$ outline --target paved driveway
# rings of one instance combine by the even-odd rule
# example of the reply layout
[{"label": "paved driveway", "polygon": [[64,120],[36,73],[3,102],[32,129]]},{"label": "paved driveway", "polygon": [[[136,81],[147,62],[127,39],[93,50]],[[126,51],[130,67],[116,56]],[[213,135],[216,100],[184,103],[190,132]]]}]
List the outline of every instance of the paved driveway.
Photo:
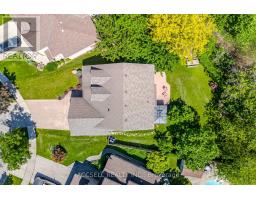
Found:
[{"label": "paved driveway", "polygon": [[64,130],[69,130],[68,119],[67,121],[68,112],[70,101],[70,94],[71,93],[67,94],[63,100],[27,100],[25,101],[29,109],[33,119],[36,123],[37,128],[51,129]]}]

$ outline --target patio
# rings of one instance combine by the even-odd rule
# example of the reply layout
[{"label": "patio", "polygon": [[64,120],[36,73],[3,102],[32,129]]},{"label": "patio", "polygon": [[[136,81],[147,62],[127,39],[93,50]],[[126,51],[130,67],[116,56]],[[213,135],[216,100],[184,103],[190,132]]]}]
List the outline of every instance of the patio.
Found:
[{"label": "patio", "polygon": [[165,105],[169,103],[170,99],[170,86],[168,82],[167,81],[165,72],[156,72],[154,76],[154,80],[156,87],[156,99],[158,104]]}]

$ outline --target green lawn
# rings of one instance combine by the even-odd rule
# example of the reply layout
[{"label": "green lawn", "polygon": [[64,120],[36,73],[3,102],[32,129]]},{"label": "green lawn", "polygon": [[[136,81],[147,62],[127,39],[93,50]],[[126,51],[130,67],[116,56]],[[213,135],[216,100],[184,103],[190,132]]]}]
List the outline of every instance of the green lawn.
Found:
[{"label": "green lawn", "polygon": [[210,79],[206,73],[204,71],[203,66],[199,66],[194,68],[188,68],[185,66],[176,67],[172,72],[167,72],[167,79],[171,86],[171,97],[173,100],[178,98],[180,97],[189,105],[195,108],[200,116],[203,118],[202,116],[204,111],[204,107],[206,103],[210,101],[211,95],[211,90],[209,86],[208,87],[208,83]]},{"label": "green lawn", "polygon": [[9,21],[10,19],[11,21],[11,16],[8,14],[0,14],[0,25],[5,23]]},{"label": "green lawn", "polygon": [[[37,130],[37,154],[47,158],[51,160],[51,147],[52,147],[58,144],[62,145],[67,151],[67,155],[63,163],[65,165],[69,165],[75,161],[84,161],[88,157],[93,155],[97,155],[105,148],[107,144],[107,140],[106,136],[85,136],[71,137],[69,131],[39,129],[38,129]],[[155,144],[153,137],[152,131],[147,132],[133,132],[122,134],[115,135],[116,138],[122,140],[126,141],[139,143],[144,144]],[[145,159],[146,155],[145,151],[135,149],[121,148],[121,150],[132,156],[137,157],[141,159]]]},{"label": "green lawn", "polygon": [[57,70],[53,71],[38,71],[33,63],[29,62],[22,58],[12,59],[0,61],[0,72],[3,72],[5,66],[9,72],[12,73],[14,72],[16,76],[16,84],[24,99],[55,99],[59,96],[63,94],[65,90],[67,90],[71,87],[75,86],[79,82],[76,76],[72,74],[72,69],[81,67],[85,64],[92,64],[106,62],[101,58],[97,56],[97,52],[90,52],[79,57],[65,64]]},{"label": "green lawn", "polygon": [[20,179],[20,178],[10,174],[11,175],[8,175],[7,179],[4,184],[7,185],[20,185],[22,181],[22,179]]}]

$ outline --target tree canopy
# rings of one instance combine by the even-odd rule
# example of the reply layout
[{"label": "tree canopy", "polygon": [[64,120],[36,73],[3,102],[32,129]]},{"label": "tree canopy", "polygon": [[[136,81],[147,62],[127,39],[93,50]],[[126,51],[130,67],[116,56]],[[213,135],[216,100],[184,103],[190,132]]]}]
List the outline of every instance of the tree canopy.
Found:
[{"label": "tree canopy", "polygon": [[212,16],[219,30],[222,31],[226,32],[232,36],[233,37],[234,37],[246,31],[251,28],[251,26],[255,17],[255,15],[241,14],[214,14]]},{"label": "tree canopy", "polygon": [[112,15],[98,15],[94,17],[94,21],[97,29],[98,37],[100,40],[97,47],[100,52],[101,56],[113,62],[121,61],[130,62],[135,62],[144,63],[155,64],[158,69],[170,69],[172,65],[176,65],[179,61],[178,57],[168,52],[168,51],[165,45],[154,42],[149,34],[148,25],[148,15]]},{"label": "tree canopy", "polygon": [[160,151],[164,153],[172,151],[176,153],[179,159],[184,159],[188,168],[195,170],[204,168],[206,164],[214,159],[219,155],[219,151],[217,146],[215,142],[216,138],[216,134],[209,129],[205,127],[201,127],[198,114],[192,107],[188,105],[181,99],[178,99],[170,103],[170,109],[168,113],[168,122],[167,131],[157,132],[156,137]]},{"label": "tree canopy", "polygon": [[191,15],[185,14],[181,15],[171,14],[156,14],[150,16],[149,21],[149,25],[154,41],[157,41],[166,44],[170,52],[176,54],[183,60],[187,58],[190,59],[201,54],[205,51],[205,47],[212,35],[214,30],[214,24],[212,19],[207,15]]},{"label": "tree canopy", "polygon": [[12,131],[12,132],[1,135],[0,136],[0,152],[1,158],[5,164],[6,162],[9,170],[12,170],[19,169],[22,164],[26,163],[27,159],[31,158],[30,157],[29,146],[27,130],[25,129],[16,129]]},{"label": "tree canopy", "polygon": [[[215,51],[211,55],[211,59],[213,68],[217,69],[218,73],[209,73],[209,75],[213,77],[218,77],[217,81],[219,89],[213,93],[213,97],[206,107],[205,115],[208,119],[205,126],[208,130],[216,134],[216,143],[218,146],[220,153],[218,159],[218,168],[220,175],[226,178],[233,184],[251,184],[256,182],[255,176],[248,174],[256,170],[256,147],[256,123],[255,119],[256,115],[256,84],[255,80],[256,68],[254,67],[240,69],[236,67],[236,63],[232,56],[227,54],[222,48],[216,47]],[[209,72],[210,68],[205,68]]]}]

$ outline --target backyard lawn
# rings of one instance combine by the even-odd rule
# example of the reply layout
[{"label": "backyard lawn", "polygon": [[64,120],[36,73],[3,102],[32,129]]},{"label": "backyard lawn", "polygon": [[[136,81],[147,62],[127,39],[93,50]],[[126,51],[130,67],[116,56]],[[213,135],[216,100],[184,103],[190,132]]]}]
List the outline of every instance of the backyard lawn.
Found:
[{"label": "backyard lawn", "polygon": [[[106,147],[107,143],[107,136],[81,136],[71,137],[69,131],[39,129],[38,129],[37,130],[37,154],[46,158],[51,159],[51,148],[56,145],[60,144],[62,146],[66,149],[67,153],[66,157],[63,162],[64,165],[69,165],[76,161],[83,161],[90,156],[97,155]],[[114,135],[117,139],[129,142],[139,143],[148,145],[155,144],[153,137],[152,131],[142,132],[130,132],[123,134]],[[137,158],[137,157],[143,160],[146,156],[146,152],[142,150],[133,149],[127,148],[120,148],[123,152],[128,154]]]},{"label": "backyard lawn", "polygon": [[65,90],[67,90],[71,87],[75,86],[78,82],[78,78],[72,74],[72,69],[81,67],[85,64],[94,64],[98,62],[103,62],[103,59],[99,58],[96,52],[90,52],[70,61],[59,68],[53,71],[38,71],[35,66],[33,62],[30,62],[22,58],[12,59],[0,61],[0,72],[4,72],[5,66],[10,73],[15,73],[16,77],[16,84],[24,99],[55,99],[59,96],[63,94]]},{"label": "backyard lawn", "polygon": [[210,100],[211,96],[211,90],[209,86],[208,87],[208,83],[210,79],[206,73],[204,71],[203,66],[200,65],[200,66],[192,68],[188,68],[185,66],[181,66],[177,67],[171,72],[167,72],[167,79],[171,86],[171,97],[173,100],[178,98],[180,97],[189,105],[195,108],[200,116],[203,118],[202,116],[204,111],[204,107],[206,103]]}]

